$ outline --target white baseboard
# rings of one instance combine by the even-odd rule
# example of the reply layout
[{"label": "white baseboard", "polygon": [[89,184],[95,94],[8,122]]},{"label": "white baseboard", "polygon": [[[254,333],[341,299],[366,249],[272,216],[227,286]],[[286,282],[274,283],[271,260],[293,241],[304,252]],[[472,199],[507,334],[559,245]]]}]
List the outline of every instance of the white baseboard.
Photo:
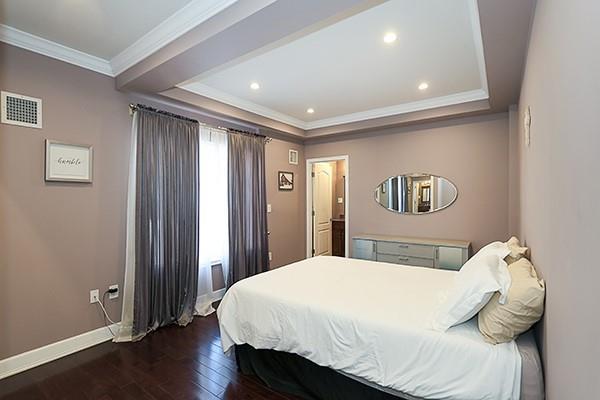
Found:
[{"label": "white baseboard", "polygon": [[[107,327],[102,327],[97,329],[72,337],[35,349],[1,360],[0,361],[0,379],[4,378],[60,358],[79,351],[107,341],[111,340],[113,336]],[[118,324],[114,324],[109,327],[115,332],[118,328]]]}]

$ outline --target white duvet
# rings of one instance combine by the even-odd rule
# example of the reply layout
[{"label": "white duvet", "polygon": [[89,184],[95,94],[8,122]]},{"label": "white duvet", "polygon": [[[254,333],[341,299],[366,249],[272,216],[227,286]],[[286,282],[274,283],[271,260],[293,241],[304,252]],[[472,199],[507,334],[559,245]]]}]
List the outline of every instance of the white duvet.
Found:
[{"label": "white duvet", "polygon": [[315,257],[240,281],[229,289],[217,310],[223,348],[227,352],[234,344],[248,344],[257,349],[272,349],[297,354],[318,364],[402,393],[425,399],[486,400],[518,400],[520,391],[521,361],[515,342],[493,346],[484,342],[474,319],[442,333],[430,330],[432,316],[443,294],[452,284],[456,272],[334,257]]}]

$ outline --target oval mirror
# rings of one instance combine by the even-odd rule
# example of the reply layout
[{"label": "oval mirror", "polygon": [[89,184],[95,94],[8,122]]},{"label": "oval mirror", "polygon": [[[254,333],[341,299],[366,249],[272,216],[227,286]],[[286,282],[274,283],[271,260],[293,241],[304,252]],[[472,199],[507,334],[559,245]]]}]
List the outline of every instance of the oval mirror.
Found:
[{"label": "oval mirror", "polygon": [[438,211],[451,205],[456,199],[458,194],[456,186],[446,178],[428,174],[419,173],[394,176],[389,178],[379,184],[375,191],[375,200],[383,207],[389,210],[403,214],[423,214]]}]

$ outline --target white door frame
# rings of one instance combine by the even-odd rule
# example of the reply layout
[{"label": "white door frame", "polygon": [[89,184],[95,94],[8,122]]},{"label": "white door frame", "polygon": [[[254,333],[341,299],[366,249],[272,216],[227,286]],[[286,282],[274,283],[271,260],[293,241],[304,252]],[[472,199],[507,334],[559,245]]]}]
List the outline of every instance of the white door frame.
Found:
[{"label": "white door frame", "polygon": [[333,156],[316,158],[306,159],[306,240],[306,254],[307,258],[312,257],[312,232],[313,228],[312,207],[312,164],[322,162],[329,162],[341,160],[345,161],[346,171],[344,198],[345,239],[345,257],[349,257],[349,202],[349,178],[350,176],[349,155],[340,155],[338,156]]}]

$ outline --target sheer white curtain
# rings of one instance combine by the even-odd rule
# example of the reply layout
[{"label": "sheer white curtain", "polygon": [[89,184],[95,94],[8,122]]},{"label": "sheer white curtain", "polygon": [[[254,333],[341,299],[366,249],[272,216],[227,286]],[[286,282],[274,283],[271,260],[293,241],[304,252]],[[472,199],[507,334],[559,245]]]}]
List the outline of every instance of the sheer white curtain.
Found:
[{"label": "sheer white curtain", "polygon": [[228,275],[228,179],[227,170],[228,166],[227,135],[225,131],[213,128],[200,126],[200,163],[199,224],[200,228],[199,237],[199,257],[200,255],[198,294],[196,305],[196,314],[204,316],[214,312],[211,303],[222,298],[225,289],[213,289],[212,269],[213,265],[221,264],[224,277]]},{"label": "sheer white curtain", "polygon": [[138,116],[136,112],[133,117],[131,134],[130,149],[129,175],[128,180],[127,211],[126,236],[126,248],[125,273],[123,291],[123,302],[121,320],[118,331],[115,335],[113,341],[118,342],[128,342],[132,340],[135,274],[135,239],[136,195],[137,138]]}]

